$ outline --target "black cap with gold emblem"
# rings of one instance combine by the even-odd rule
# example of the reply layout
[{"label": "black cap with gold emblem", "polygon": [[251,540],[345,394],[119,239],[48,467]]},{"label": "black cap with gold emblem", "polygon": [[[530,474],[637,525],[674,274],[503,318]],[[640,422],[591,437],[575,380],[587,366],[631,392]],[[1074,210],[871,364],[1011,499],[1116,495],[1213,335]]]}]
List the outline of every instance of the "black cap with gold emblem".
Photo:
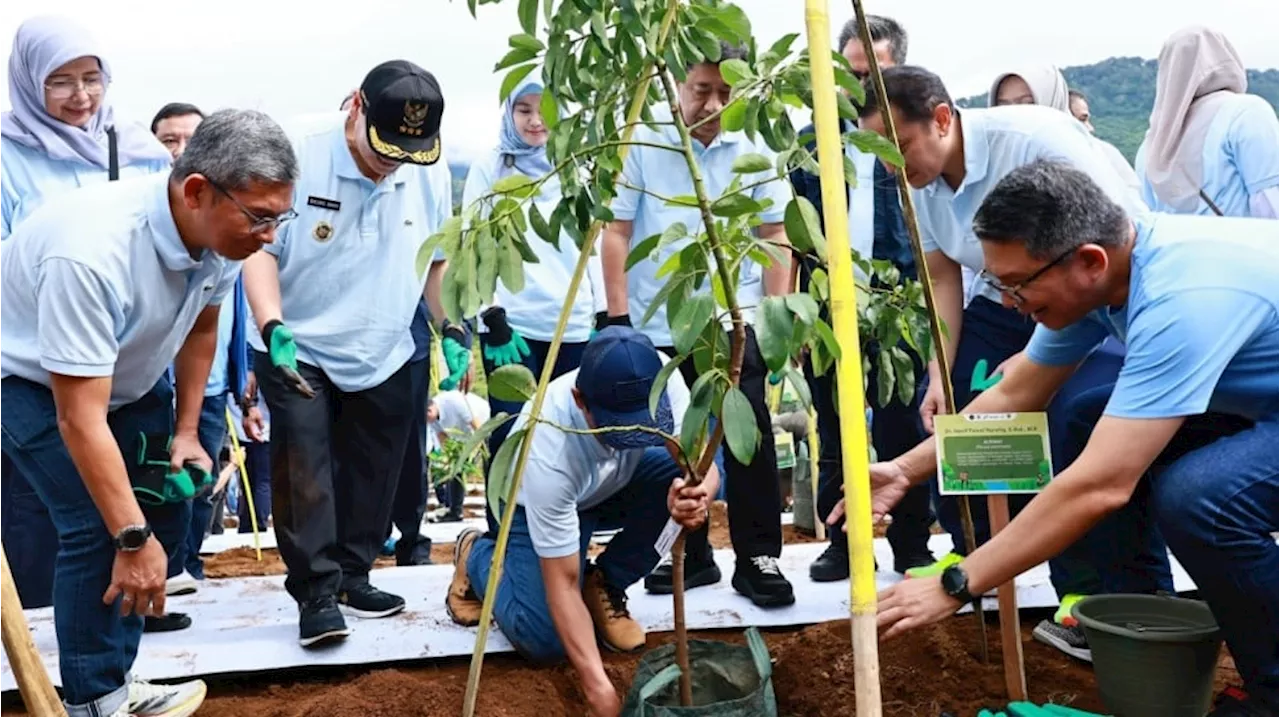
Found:
[{"label": "black cap with gold emblem", "polygon": [[360,89],[367,119],[368,140],[375,153],[389,160],[424,165],[435,164],[441,158],[440,125],[445,104],[438,83],[432,74],[408,61],[396,60],[380,64],[368,73]]}]

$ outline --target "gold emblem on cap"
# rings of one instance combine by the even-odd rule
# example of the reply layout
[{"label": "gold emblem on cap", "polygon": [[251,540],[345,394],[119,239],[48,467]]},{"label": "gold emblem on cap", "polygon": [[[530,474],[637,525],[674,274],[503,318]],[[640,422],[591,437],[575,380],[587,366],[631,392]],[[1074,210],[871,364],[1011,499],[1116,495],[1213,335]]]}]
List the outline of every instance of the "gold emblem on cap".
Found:
[{"label": "gold emblem on cap", "polygon": [[427,117],[430,106],[426,103],[415,104],[411,101],[406,101],[404,110],[403,123],[398,129],[403,134],[414,136],[420,136],[424,133],[422,127]]},{"label": "gold emblem on cap", "polygon": [[327,241],[332,238],[333,232],[333,227],[328,221],[320,220],[315,226],[313,230],[313,236],[315,240],[322,243]]},{"label": "gold emblem on cap", "polygon": [[371,147],[381,156],[397,161],[407,161],[417,164],[428,165],[436,162],[440,159],[441,145],[439,137],[437,137],[430,148],[411,152],[405,150],[400,147],[387,142],[380,137],[376,127],[370,125],[368,135]]}]

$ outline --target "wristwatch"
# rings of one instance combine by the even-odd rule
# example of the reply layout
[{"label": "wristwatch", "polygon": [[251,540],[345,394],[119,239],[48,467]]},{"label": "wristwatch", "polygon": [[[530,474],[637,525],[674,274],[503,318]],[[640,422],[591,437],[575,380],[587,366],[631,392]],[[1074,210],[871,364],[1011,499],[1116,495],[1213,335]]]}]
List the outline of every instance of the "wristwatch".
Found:
[{"label": "wristwatch", "polygon": [[142,549],[152,534],[151,525],[129,525],[119,531],[113,538],[113,542],[117,551],[124,552],[136,552]]},{"label": "wristwatch", "polygon": [[967,573],[958,565],[952,565],[944,570],[941,574],[941,583],[946,593],[964,604],[972,603],[974,599],[969,590]]}]

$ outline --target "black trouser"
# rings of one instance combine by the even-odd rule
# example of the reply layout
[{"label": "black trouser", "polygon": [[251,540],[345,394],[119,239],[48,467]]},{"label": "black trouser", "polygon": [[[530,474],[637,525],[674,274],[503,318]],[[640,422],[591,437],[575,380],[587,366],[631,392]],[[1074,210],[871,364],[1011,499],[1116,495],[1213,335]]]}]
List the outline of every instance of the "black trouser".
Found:
[{"label": "black trouser", "polygon": [[[428,358],[408,363],[410,377],[412,409],[406,447],[397,480],[390,521],[383,539],[389,536],[391,523],[400,531],[401,536],[396,545],[396,559],[398,565],[413,565],[416,548],[421,541],[421,526],[427,504],[428,494],[426,463],[426,408],[428,400],[430,362]],[[429,538],[425,545],[428,555],[430,550]]]},{"label": "black trouser", "polygon": [[255,352],[255,372],[271,414],[271,445],[273,523],[281,556],[287,567],[286,589],[298,602],[335,595],[344,587],[368,581],[368,572],[383,543],[414,412],[410,367],[408,362],[380,386],[348,394],[335,386],[319,368],[299,363],[298,370],[318,394],[309,400],[287,387],[265,353]]},{"label": "black trouser", "polygon": [[[782,542],[781,519],[782,502],[771,419],[766,400],[767,369],[764,363],[753,328],[747,327],[746,344],[739,386],[752,406],[762,439],[750,465],[743,465],[726,446],[724,454],[725,474],[722,478],[725,484],[731,542],[739,560],[763,555],[780,557]],[[708,527],[704,525],[702,529],[688,535],[686,541],[686,555],[695,560],[709,559]],[[691,356],[680,365],[680,372],[691,389],[698,375]],[[677,355],[673,347],[660,347],[661,351],[671,356]]]},{"label": "black trouser", "polygon": [[[810,387],[817,418],[820,446],[817,508],[819,517],[824,520],[843,495],[843,464],[834,366],[821,376],[813,375],[812,362],[807,361],[804,368]],[[872,406],[871,442],[880,460],[890,460],[915,447],[924,436],[918,413],[921,392],[912,386],[913,399],[910,404],[902,404],[896,388],[888,405],[883,407]],[[893,520],[885,534],[898,561],[909,556],[927,554],[931,526],[934,520],[930,504],[930,486],[926,483],[912,487],[890,514]],[[827,532],[834,547],[847,549],[847,535],[843,532],[844,518]],[[872,397],[878,395],[877,372],[871,372],[866,395]],[[904,346],[913,359],[917,381],[926,376],[918,358]]]}]

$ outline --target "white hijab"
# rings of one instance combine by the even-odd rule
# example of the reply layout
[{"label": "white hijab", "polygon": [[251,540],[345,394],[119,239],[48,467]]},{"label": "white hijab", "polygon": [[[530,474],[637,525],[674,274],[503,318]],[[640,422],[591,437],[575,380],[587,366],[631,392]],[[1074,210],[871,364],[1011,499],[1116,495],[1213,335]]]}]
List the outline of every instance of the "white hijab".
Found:
[{"label": "white hijab", "polygon": [[996,77],[989,90],[988,106],[995,107],[1000,86],[1006,78],[1013,76],[1022,78],[1031,90],[1035,104],[1051,107],[1069,113],[1069,102],[1068,85],[1063,75],[1054,65],[1040,65],[1020,69],[1019,71],[1002,73]]},{"label": "white hijab", "polygon": [[1144,144],[1145,176],[1155,194],[1161,201],[1174,207],[1193,207],[1198,201],[1202,183],[1204,141],[1218,105],[1233,94],[1243,93],[1247,86],[1245,69],[1238,53],[1225,36],[1216,31],[1198,25],[1184,28],[1174,33],[1165,43],[1160,54],[1156,96]]}]

